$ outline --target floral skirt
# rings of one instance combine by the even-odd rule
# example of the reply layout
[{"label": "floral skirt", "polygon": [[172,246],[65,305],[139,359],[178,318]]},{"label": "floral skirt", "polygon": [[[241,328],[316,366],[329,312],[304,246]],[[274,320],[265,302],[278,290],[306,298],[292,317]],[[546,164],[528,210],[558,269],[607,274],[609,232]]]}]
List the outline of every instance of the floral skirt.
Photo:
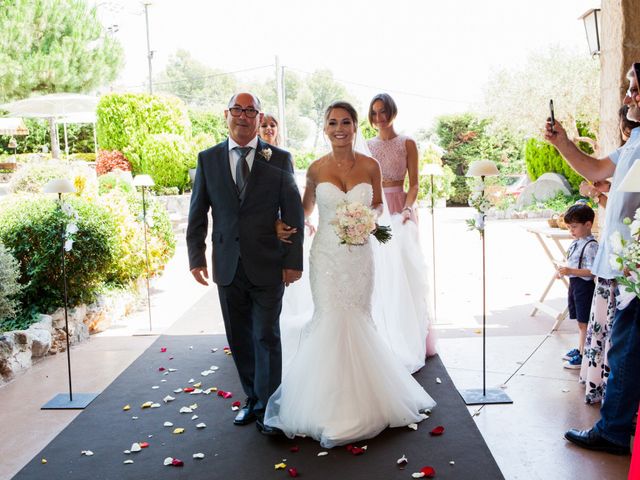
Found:
[{"label": "floral skirt", "polygon": [[609,333],[616,313],[616,300],[615,296],[616,282],[598,277],[592,303],[589,323],[587,327],[586,340],[580,374],[580,382],[586,385],[585,403],[590,404],[599,403],[605,399],[606,385],[610,370],[607,359],[607,353],[610,346]]}]

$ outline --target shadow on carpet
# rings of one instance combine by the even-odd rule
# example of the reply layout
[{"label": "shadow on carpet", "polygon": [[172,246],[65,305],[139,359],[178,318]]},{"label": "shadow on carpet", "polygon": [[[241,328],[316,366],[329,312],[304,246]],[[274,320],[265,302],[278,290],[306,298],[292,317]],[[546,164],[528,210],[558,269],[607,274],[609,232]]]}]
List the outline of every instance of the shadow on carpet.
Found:
[{"label": "shadow on carpet", "polygon": [[[271,438],[260,435],[253,424],[239,428],[231,423],[235,415],[232,403],[244,399],[232,358],[224,352],[225,336],[162,336],[127,369],[82,413],[16,475],[14,479],[223,479],[227,480],[291,478],[288,468],[296,468],[300,478],[312,480],[329,479],[378,480],[407,479],[427,465],[434,468],[438,479],[504,479],[500,470],[438,356],[429,359],[426,366],[414,376],[438,403],[431,416],[419,425],[417,432],[407,428],[388,429],[374,439],[357,443],[358,448],[367,445],[365,454],[354,456],[344,447],[336,447],[323,456],[317,455],[324,450],[312,439]],[[206,394],[174,393],[176,389],[197,388],[204,390],[214,387],[234,395],[226,399],[214,392]],[[135,453],[125,454],[135,443],[148,442],[148,446]],[[164,466],[167,457],[183,460],[184,466]],[[405,454],[409,464],[402,471],[395,461]],[[444,426],[445,432],[440,436],[431,436],[430,431],[437,426]],[[157,403],[160,407],[140,408],[146,402]],[[192,413],[179,413],[180,408],[192,406]],[[203,374],[213,366],[220,367],[215,373]],[[204,459],[193,459],[194,453],[204,453]],[[287,464],[283,470],[275,470],[275,464]],[[176,399],[167,403],[163,401],[168,395]],[[183,434],[174,433],[175,428],[184,428]],[[87,450],[94,452],[91,456],[82,455]],[[124,405],[130,405],[130,410],[123,410]],[[162,426],[169,421],[173,426]],[[196,428],[202,422],[206,427]]]}]

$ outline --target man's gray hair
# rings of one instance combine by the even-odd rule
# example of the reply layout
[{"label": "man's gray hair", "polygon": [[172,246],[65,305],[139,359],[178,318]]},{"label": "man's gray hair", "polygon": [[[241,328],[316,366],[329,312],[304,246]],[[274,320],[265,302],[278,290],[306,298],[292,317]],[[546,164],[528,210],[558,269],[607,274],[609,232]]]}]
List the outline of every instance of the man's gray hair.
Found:
[{"label": "man's gray hair", "polygon": [[[252,96],[253,98],[258,111],[262,111],[261,103],[260,99],[254,94],[248,92],[244,92]],[[237,93],[233,95],[230,99],[228,103],[228,108],[232,107],[235,103],[237,96],[243,92]]]}]

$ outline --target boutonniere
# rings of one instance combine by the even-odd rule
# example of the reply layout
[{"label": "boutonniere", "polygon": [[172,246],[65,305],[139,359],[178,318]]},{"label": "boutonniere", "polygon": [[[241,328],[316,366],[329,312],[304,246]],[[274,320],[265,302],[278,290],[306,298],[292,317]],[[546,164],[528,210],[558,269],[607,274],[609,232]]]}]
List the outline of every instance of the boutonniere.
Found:
[{"label": "boutonniere", "polygon": [[272,155],[272,150],[269,148],[265,148],[260,151],[261,156],[267,161],[270,161],[270,159]]}]

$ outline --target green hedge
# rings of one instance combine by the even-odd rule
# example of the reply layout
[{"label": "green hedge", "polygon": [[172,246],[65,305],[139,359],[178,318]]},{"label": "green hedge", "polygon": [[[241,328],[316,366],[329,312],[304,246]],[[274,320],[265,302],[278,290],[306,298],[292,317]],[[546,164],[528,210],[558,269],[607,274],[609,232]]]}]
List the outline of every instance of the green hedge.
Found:
[{"label": "green hedge", "polygon": [[140,153],[141,170],[152,176],[157,189],[175,187],[182,193],[189,184],[188,170],[193,161],[194,154],[192,145],[181,136],[170,134],[161,134],[148,137],[141,146]]},{"label": "green hedge", "polygon": [[525,148],[525,158],[527,170],[530,177],[533,181],[537,180],[543,173],[553,172],[563,175],[568,181],[574,190],[577,191],[583,177],[576,173],[563,158],[553,145],[546,142],[540,141],[534,138],[530,138],[527,142]]},{"label": "green hedge", "polygon": [[125,94],[108,94],[101,97],[97,109],[97,131],[99,148],[107,150],[118,150],[124,153],[127,158],[132,164],[134,173],[149,173],[142,170],[142,161],[140,149],[150,135],[166,133],[191,137],[191,127],[186,108],[181,100],[175,97],[127,93]]},{"label": "green hedge", "polygon": [[23,287],[18,281],[20,273],[18,262],[12,255],[10,251],[0,242],[0,331],[4,331],[1,325],[14,319],[18,311],[18,299]]},{"label": "green hedge", "polygon": [[[59,206],[58,202],[50,198],[40,196],[18,199],[11,202],[4,202],[0,211],[0,241],[11,250],[20,265],[20,283],[26,285],[20,299],[24,310],[36,309],[41,312],[51,312],[62,305],[61,284],[61,230],[67,221]],[[80,217],[76,223],[78,228],[72,250],[66,253],[69,306],[95,301],[99,287],[105,280],[116,251],[116,225],[107,209],[78,197],[69,197],[66,201],[74,207]]]}]

